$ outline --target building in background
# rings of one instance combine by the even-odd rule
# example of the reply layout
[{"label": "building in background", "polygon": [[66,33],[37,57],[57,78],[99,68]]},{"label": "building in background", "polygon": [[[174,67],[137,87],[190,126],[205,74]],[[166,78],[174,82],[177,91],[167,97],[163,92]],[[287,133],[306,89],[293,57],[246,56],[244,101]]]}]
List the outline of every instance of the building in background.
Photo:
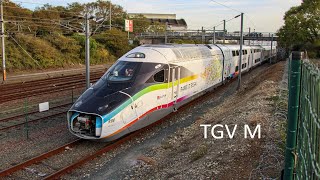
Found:
[{"label": "building in background", "polygon": [[165,24],[166,23],[168,23],[167,30],[177,31],[186,30],[187,30],[187,24],[185,20],[183,19],[176,19],[176,14],[162,14],[144,13],[128,13],[129,17],[130,18],[134,18],[135,16],[142,15],[148,19],[151,23],[157,22]]}]

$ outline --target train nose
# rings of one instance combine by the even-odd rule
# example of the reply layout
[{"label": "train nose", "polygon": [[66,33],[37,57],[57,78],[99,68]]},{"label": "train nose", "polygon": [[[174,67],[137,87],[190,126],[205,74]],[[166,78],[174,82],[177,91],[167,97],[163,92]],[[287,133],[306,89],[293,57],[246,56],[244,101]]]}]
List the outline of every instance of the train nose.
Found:
[{"label": "train nose", "polygon": [[95,137],[97,138],[101,136],[102,128],[102,119],[100,116],[91,114],[82,113],[76,112],[72,112],[72,110],[68,116],[69,117],[69,127],[72,132],[78,135],[82,136],[86,136]]}]

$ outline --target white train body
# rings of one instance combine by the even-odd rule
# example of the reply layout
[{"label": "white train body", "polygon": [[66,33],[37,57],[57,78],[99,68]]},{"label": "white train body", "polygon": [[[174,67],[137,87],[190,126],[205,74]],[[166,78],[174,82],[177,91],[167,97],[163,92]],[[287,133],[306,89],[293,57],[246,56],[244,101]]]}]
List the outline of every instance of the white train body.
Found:
[{"label": "white train body", "polygon": [[[144,127],[157,121],[197,97],[237,76],[239,71],[239,45],[218,45],[143,45],[132,50],[120,58],[106,73],[101,79],[81,96],[68,112],[68,118],[69,128],[72,133],[81,138],[90,139],[102,139],[108,141],[116,139],[124,135]],[[243,46],[243,55],[241,68],[243,73],[260,64],[275,55],[275,49],[272,55],[268,47],[258,46]]]}]

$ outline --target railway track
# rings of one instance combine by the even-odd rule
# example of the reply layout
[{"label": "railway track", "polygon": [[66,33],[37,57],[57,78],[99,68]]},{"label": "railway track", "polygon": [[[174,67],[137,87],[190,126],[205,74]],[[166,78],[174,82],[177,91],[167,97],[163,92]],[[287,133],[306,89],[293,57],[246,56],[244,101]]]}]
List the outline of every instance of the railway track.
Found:
[{"label": "railway track", "polygon": [[[40,113],[38,111],[34,111],[27,114],[21,114],[14,116],[2,119],[0,119],[0,132],[6,130],[19,127],[28,123],[32,123],[37,122],[43,120],[49,119],[59,115],[65,114],[66,112],[69,108],[72,103],[67,103],[58,106],[52,107],[48,112],[44,112]],[[26,122],[24,117],[26,117],[27,115],[29,120]],[[46,115],[41,115],[44,114]],[[39,116],[40,114],[40,118]]]},{"label": "railway track", "polygon": [[[46,94],[64,91],[71,90],[76,88],[80,88],[84,87],[85,75],[81,74],[83,75],[74,75],[63,77],[58,77],[40,80],[31,81],[24,83],[18,83],[3,85],[0,86],[0,92],[5,92],[0,94],[0,104],[6,102],[20,99],[28,97],[36,96]],[[91,74],[91,81],[94,82],[98,80],[103,74],[104,72],[100,71],[102,72],[96,72]]]}]

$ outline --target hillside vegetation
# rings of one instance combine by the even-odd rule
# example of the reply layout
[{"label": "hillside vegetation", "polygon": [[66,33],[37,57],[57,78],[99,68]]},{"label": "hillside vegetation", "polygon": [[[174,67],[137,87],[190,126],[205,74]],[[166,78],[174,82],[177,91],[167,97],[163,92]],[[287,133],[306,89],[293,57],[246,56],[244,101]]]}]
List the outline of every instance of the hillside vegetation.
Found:
[{"label": "hillside vegetation", "polygon": [[[7,0],[4,4],[4,13],[6,36],[5,42],[6,54],[6,63],[7,71],[18,71],[22,70],[67,67],[85,63],[85,52],[84,17],[88,11],[90,19],[90,29],[91,34],[90,43],[90,49],[91,65],[113,62],[125,53],[134,47],[134,45],[129,45],[127,37],[127,33],[123,31],[124,21],[127,17],[127,14],[120,5],[111,4],[112,10],[112,26],[111,31],[109,25],[109,13],[110,2],[102,1],[99,0],[95,2],[85,4],[73,3],[65,7],[59,6],[44,5],[32,11],[12,2]],[[141,32],[146,30],[149,25],[145,18],[141,16],[134,19],[135,23],[144,25],[144,29],[136,29],[135,32]]]}]

